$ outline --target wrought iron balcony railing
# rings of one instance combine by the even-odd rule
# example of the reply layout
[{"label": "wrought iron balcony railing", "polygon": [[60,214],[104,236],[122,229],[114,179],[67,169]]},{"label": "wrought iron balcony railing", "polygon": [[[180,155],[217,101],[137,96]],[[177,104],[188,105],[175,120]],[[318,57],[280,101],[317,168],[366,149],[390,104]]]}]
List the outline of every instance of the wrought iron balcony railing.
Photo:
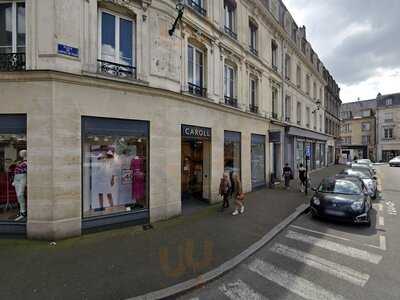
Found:
[{"label": "wrought iron balcony railing", "polygon": [[225,26],[224,29],[226,34],[227,34],[234,39],[237,39],[237,33],[235,33],[232,29],[232,28]]},{"label": "wrought iron balcony railing", "polygon": [[237,99],[236,99],[232,97],[226,96],[224,97],[225,101],[225,104],[235,107],[238,107],[238,104]]},{"label": "wrought iron balcony railing", "polygon": [[272,119],[278,120],[278,113],[274,112],[272,112],[271,115]]},{"label": "wrought iron balcony railing", "polygon": [[6,54],[0,54],[0,71],[22,71],[26,69],[26,58],[25,53],[8,53]]},{"label": "wrought iron balcony railing", "polygon": [[285,121],[288,122],[292,121],[291,120],[291,118],[289,117],[285,117]]},{"label": "wrought iron balcony railing", "polygon": [[207,89],[201,86],[196,85],[192,83],[188,82],[188,89],[189,93],[193,94],[194,95],[202,97],[206,97],[207,95]]},{"label": "wrought iron balcony railing", "polygon": [[250,45],[249,48],[250,52],[256,56],[258,56],[258,52],[254,47]]},{"label": "wrought iron balcony railing", "polygon": [[124,65],[112,62],[102,60],[98,60],[98,72],[102,73],[106,75],[125,79],[136,79],[136,67],[127,65]]},{"label": "wrought iron balcony railing", "polygon": [[187,0],[187,3],[189,7],[190,7],[202,15],[205,16],[207,15],[207,11],[201,6],[199,4],[192,0]]},{"label": "wrought iron balcony railing", "polygon": [[250,112],[257,113],[258,113],[259,108],[258,107],[258,106],[251,104],[250,103],[249,108]]}]

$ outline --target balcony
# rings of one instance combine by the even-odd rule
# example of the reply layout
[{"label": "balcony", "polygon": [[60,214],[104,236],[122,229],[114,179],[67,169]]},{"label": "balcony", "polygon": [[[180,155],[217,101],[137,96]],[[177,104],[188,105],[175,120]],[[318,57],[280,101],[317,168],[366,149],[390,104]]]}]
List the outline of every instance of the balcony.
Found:
[{"label": "balcony", "polygon": [[258,56],[258,52],[254,47],[250,45],[249,48],[250,52],[256,56]]},{"label": "balcony", "polygon": [[203,97],[207,97],[207,89],[201,86],[196,85],[192,83],[188,82],[188,89],[189,93],[194,94],[192,95]]},{"label": "balcony", "polygon": [[136,79],[136,67],[127,65],[124,65],[112,62],[102,60],[98,60],[98,72],[104,74],[108,76],[116,77],[124,79]]},{"label": "balcony", "polygon": [[278,120],[278,113],[274,112],[271,113],[271,118],[277,120]]},{"label": "balcony", "polygon": [[192,0],[187,0],[187,5],[191,8],[193,9],[200,14],[204,16],[208,15],[207,14],[207,11],[200,5],[194,1]]},{"label": "balcony", "polygon": [[233,98],[234,97],[225,96],[224,99],[225,100],[225,104],[236,108],[238,107],[238,104],[237,99]]},{"label": "balcony", "polygon": [[26,68],[26,58],[25,53],[8,53],[6,54],[0,54],[0,70],[1,72],[14,71],[24,71]]},{"label": "balcony", "polygon": [[250,112],[254,113],[258,113],[259,109],[258,106],[251,104],[250,103],[249,108]]},{"label": "balcony", "polygon": [[232,29],[232,28],[225,26],[224,25],[224,30],[226,34],[228,34],[231,38],[236,39],[237,39],[237,33],[235,33]]},{"label": "balcony", "polygon": [[290,116],[286,116],[288,117],[285,117],[285,122],[286,122],[290,123],[291,121],[291,120]]}]

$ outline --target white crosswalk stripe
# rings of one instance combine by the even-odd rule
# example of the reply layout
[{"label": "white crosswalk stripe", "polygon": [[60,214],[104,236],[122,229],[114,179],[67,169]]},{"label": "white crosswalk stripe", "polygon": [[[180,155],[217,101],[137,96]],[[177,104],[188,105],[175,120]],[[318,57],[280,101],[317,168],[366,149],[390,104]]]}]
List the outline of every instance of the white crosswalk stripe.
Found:
[{"label": "white crosswalk stripe", "polygon": [[299,241],[332,251],[348,256],[375,264],[377,264],[381,261],[382,257],[381,255],[374,254],[366,251],[351,247],[340,244],[327,240],[318,238],[289,230],[286,235],[287,238]]},{"label": "white crosswalk stripe", "polygon": [[297,250],[278,243],[269,249],[273,252],[279,254],[317,269],[349,282],[356,285],[363,286],[367,283],[369,279],[369,274],[361,273],[348,267],[338,264],[317,256]]},{"label": "white crosswalk stripe", "polygon": [[256,259],[248,265],[248,269],[271,281],[306,299],[313,300],[341,300],[345,299],[343,296],[333,293],[324,289],[324,288],[305,279],[288,272],[260,259]]},{"label": "white crosswalk stripe", "polygon": [[219,287],[219,290],[226,295],[229,299],[234,300],[267,300],[269,299],[263,296],[264,295],[259,294],[249,287],[247,284],[240,280],[236,281],[232,283],[224,284],[223,285]]}]

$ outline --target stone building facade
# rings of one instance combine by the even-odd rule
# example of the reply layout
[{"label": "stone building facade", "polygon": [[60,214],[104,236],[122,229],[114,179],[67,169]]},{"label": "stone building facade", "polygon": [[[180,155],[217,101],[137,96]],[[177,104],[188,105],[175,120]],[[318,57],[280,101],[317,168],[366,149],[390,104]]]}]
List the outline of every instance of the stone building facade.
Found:
[{"label": "stone building facade", "polygon": [[177,15],[176,2],[171,0],[41,0],[23,1],[1,0],[0,5],[0,38],[0,71],[0,163],[0,233],[26,233],[29,238],[58,239],[77,235],[93,229],[121,224],[144,224],[178,215],[203,201],[210,203],[217,201],[219,180],[224,172],[235,173],[242,179],[244,192],[266,185],[272,173],[279,177],[284,162],[288,161],[295,167],[304,160],[304,148],[311,148],[310,168],[324,167],[326,160],[326,145],[323,65],[306,39],[305,27],[299,29],[281,1],[230,0],[186,1],[183,17],[174,33],[170,36],[169,31]]},{"label": "stone building facade", "polygon": [[391,159],[396,156],[400,156],[400,93],[395,94],[383,95],[378,95],[377,100],[376,125],[377,139],[377,157],[378,161],[388,162]]},{"label": "stone building facade", "polygon": [[327,164],[332,164],[338,161],[338,157],[340,153],[340,109],[342,102],[340,99],[340,89],[338,85],[328,70],[324,69],[324,78],[327,83],[325,87],[325,133],[331,136],[328,141]]}]

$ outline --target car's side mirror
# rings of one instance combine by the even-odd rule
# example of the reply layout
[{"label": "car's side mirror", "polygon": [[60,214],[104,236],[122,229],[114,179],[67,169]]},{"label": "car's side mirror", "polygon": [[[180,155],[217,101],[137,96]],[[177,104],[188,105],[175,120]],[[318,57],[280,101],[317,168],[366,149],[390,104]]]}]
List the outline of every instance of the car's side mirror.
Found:
[{"label": "car's side mirror", "polygon": [[373,177],[374,180],[377,180],[378,178],[375,174]]},{"label": "car's side mirror", "polygon": [[317,192],[317,188],[313,187],[310,189],[315,192]]}]

